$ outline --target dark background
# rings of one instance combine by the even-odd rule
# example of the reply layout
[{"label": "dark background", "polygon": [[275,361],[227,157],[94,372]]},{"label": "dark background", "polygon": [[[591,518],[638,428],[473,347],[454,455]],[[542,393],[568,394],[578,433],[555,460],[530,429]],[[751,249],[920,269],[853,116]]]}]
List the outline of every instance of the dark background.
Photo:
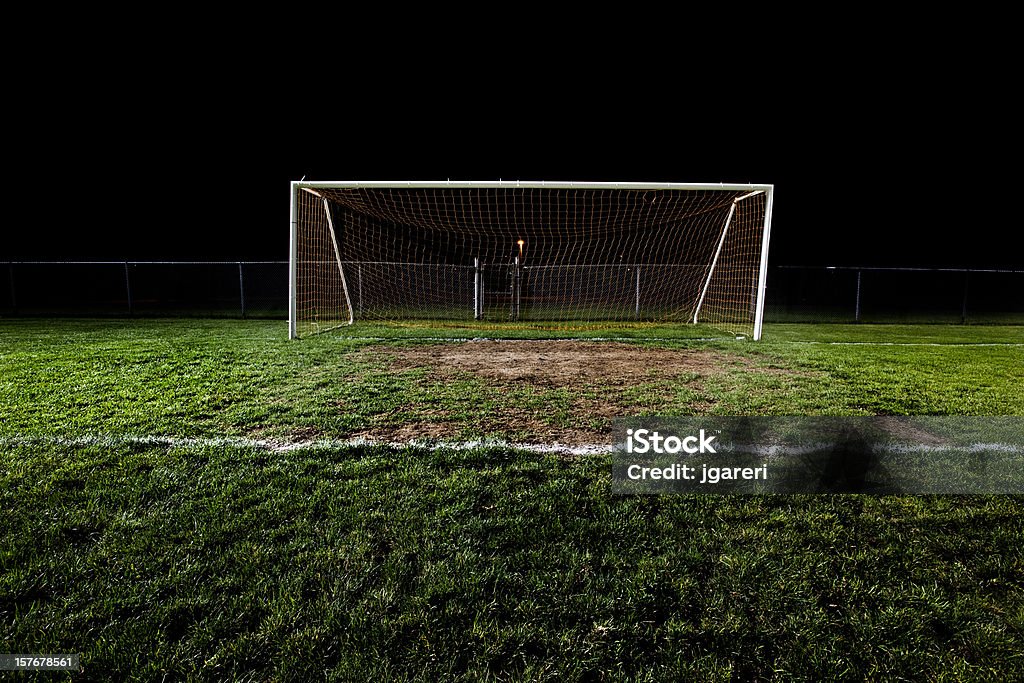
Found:
[{"label": "dark background", "polygon": [[1012,179],[1000,165],[1011,142],[1000,132],[1009,114],[985,83],[949,75],[939,67],[924,73],[878,75],[846,67],[841,78],[797,73],[785,78],[732,77],[703,80],[695,73],[580,76],[571,70],[521,71],[481,78],[454,68],[430,76],[402,71],[372,78],[353,69],[327,78],[298,69],[236,72],[228,61],[202,71],[164,63],[138,80],[97,69],[95,61],[78,73],[73,64],[43,91],[34,85],[8,140],[8,165],[18,179],[8,184],[8,210],[0,248],[0,260],[286,260],[290,180],[312,180],[538,180],[774,183],[776,188],[770,261],[774,265],[1023,267],[1024,261],[1015,245]]}]

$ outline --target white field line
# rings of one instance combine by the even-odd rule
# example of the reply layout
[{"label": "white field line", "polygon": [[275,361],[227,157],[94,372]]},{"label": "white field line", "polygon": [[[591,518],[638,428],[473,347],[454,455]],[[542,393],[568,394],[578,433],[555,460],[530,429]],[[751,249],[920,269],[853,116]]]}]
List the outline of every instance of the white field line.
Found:
[{"label": "white field line", "polygon": [[[914,453],[937,454],[949,453],[968,454],[997,452],[1006,453],[1018,453],[1024,455],[1024,448],[1021,444],[1007,443],[987,443],[978,442],[970,444],[956,444],[940,445],[905,443],[868,444],[870,452],[905,455]],[[749,451],[745,451],[761,457],[799,456],[813,454],[837,445],[838,444],[820,443],[818,444],[792,445],[775,444],[755,447]]]},{"label": "white field line", "polygon": [[[38,435],[34,436],[0,436],[0,447],[9,446],[55,445],[72,447],[141,445],[168,448],[196,448],[219,447],[248,448],[276,453],[285,453],[302,449],[342,449],[358,446],[417,447],[432,450],[468,450],[480,448],[506,448],[534,453],[578,456],[608,454],[615,451],[616,446],[612,444],[542,444],[516,443],[499,440],[482,440],[457,442],[443,441],[411,441],[403,442],[376,440],[362,438],[344,439],[324,439],[305,441],[282,441],[236,437],[115,436],[105,435],[70,437]],[[953,452],[966,454],[995,452],[1024,454],[1021,444],[976,442],[971,444],[932,445],[899,443],[873,444],[871,451],[896,454]],[[751,452],[755,455],[766,458],[807,455],[828,448],[830,443],[797,445],[772,444],[754,448]]]},{"label": "white field line", "polygon": [[217,447],[249,448],[277,453],[285,453],[301,449],[337,449],[358,446],[418,447],[433,450],[468,450],[478,448],[507,448],[537,453],[547,453],[563,455],[592,455],[612,452],[614,446],[607,444],[590,444],[574,445],[557,443],[543,444],[514,443],[501,440],[485,440],[454,442],[429,440],[400,442],[360,438],[344,439],[322,439],[303,441],[293,441],[266,439],[252,439],[241,437],[197,437],[92,435],[73,437],[34,435],[30,436],[0,436],[0,447],[11,446],[53,445],[70,447],[143,445],[170,448],[194,448]]},{"label": "white field line", "polygon": [[917,346],[934,347],[1023,347],[1024,343],[1004,342],[951,342],[947,343],[937,342],[886,342],[864,341],[808,341],[792,340],[778,343],[789,344],[828,345],[882,346],[902,346],[913,347]]}]

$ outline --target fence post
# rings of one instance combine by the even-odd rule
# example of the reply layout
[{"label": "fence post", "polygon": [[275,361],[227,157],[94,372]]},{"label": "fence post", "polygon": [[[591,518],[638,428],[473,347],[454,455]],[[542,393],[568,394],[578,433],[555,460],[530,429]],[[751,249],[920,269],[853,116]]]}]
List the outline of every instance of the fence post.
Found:
[{"label": "fence post", "polygon": [[238,261],[238,268],[239,286],[240,294],[241,316],[244,320],[246,317],[246,309],[245,294],[243,272],[243,263]]},{"label": "fence post", "polygon": [[363,289],[362,266],[360,262],[357,266],[357,278],[358,282],[357,289],[357,311],[361,318],[363,311]]},{"label": "fence post", "polygon": [[856,292],[855,317],[855,322],[860,322],[861,316],[861,276],[862,272],[859,270],[857,271]]},{"label": "fence post", "polygon": [[513,309],[512,320],[519,320],[520,310],[520,266],[519,257],[517,256],[514,263],[513,280],[512,294],[513,300]]},{"label": "fence post", "polygon": [[970,270],[966,270],[964,276],[964,280],[962,304],[961,317],[961,324],[967,324],[968,291]]},{"label": "fence post", "polygon": [[17,302],[15,286],[15,281],[14,264],[9,262],[9,275],[10,295],[12,310],[17,311]]},{"label": "fence post", "polygon": [[129,262],[125,261],[124,264],[124,269],[126,289],[129,316],[133,315],[133,305],[129,271]]},{"label": "fence post", "polygon": [[640,318],[640,269],[639,264],[636,268],[636,272],[635,277],[636,281],[635,288],[635,318],[638,319]]},{"label": "fence post", "polygon": [[474,257],[474,320],[481,320],[482,300],[481,283],[480,262],[479,257]]}]

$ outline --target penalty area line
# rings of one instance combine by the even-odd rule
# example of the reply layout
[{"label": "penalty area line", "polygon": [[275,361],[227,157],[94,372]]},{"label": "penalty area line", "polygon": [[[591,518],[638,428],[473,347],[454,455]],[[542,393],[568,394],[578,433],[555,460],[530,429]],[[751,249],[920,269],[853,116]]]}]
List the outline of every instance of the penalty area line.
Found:
[{"label": "penalty area line", "polygon": [[[134,446],[150,446],[160,448],[215,448],[219,447],[242,448],[282,454],[303,450],[340,450],[363,447],[416,448],[432,451],[450,450],[463,451],[482,449],[506,449],[532,453],[571,456],[609,455],[617,451],[614,444],[566,444],[555,442],[549,444],[519,443],[496,439],[458,441],[424,440],[396,441],[368,439],[364,437],[345,439],[322,439],[303,441],[252,439],[241,437],[192,437],[91,435],[72,437],[34,435],[30,436],[0,436],[0,448],[15,446],[115,447]],[[915,453],[935,454],[951,453],[973,454],[998,452],[1014,455],[1024,455],[1019,443],[986,442],[936,445],[897,442],[875,445],[871,450],[876,453],[907,455]],[[745,451],[760,457],[802,456],[828,449],[829,443],[798,445],[768,444]]]},{"label": "penalty area line", "polygon": [[263,439],[250,439],[242,437],[201,437],[89,435],[70,437],[32,435],[28,436],[0,436],[0,447],[46,445],[50,446],[89,447],[150,446],[162,448],[199,448],[218,447],[247,448],[282,453],[305,449],[339,449],[380,446],[394,448],[416,447],[431,450],[473,450],[483,448],[503,448],[534,453],[578,456],[608,454],[615,450],[612,444],[566,444],[555,442],[548,444],[520,443],[489,439],[462,441],[420,440],[400,441],[377,440],[358,437],[347,439],[321,439],[302,441]]}]

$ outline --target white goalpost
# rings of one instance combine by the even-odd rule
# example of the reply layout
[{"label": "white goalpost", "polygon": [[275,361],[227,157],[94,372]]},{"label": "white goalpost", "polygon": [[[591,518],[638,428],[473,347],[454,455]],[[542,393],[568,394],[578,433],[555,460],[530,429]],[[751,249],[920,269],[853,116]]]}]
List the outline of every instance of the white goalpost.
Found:
[{"label": "white goalpost", "polygon": [[289,336],[294,339],[358,321],[418,321],[463,323],[556,322],[565,327],[576,325],[702,324],[742,336],[761,338],[773,195],[772,184],[604,183],[495,181],[441,182],[400,181],[300,182],[291,183]]}]

